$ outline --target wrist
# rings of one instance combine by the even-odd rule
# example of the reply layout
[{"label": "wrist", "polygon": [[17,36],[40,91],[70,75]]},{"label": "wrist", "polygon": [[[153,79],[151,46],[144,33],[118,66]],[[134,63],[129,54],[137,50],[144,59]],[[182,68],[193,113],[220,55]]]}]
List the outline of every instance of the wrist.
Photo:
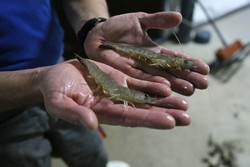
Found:
[{"label": "wrist", "polygon": [[39,82],[40,68],[36,68],[36,69],[23,70],[19,71],[6,72],[2,72],[0,76],[1,80],[0,87],[0,102],[1,100],[0,107],[0,111],[5,111],[17,108],[24,108],[28,106],[30,106],[39,105],[43,103],[43,99],[41,94],[39,90]]},{"label": "wrist", "polygon": [[[108,19],[100,17],[96,17],[94,18],[89,20],[85,22],[79,31],[78,30],[77,36],[80,46],[83,47],[84,50],[84,44],[88,34],[96,25],[102,22],[104,22]],[[85,54],[85,51],[84,52]]]},{"label": "wrist", "polygon": [[32,91],[35,98],[34,103],[37,104],[43,104],[44,102],[42,93],[41,88],[42,79],[43,77],[50,67],[42,67],[34,69],[33,73],[33,77],[31,79],[31,85],[33,85],[33,89]]}]

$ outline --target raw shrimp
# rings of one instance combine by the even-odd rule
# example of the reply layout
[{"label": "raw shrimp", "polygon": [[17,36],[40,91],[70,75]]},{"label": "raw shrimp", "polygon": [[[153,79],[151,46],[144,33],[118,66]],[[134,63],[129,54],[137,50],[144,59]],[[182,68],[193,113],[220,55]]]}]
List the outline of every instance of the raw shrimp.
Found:
[{"label": "raw shrimp", "polygon": [[81,64],[87,67],[89,75],[94,79],[96,83],[102,90],[104,94],[108,96],[113,100],[120,101],[124,102],[124,104],[131,104],[135,103],[140,104],[145,104],[145,103],[149,104],[153,104],[155,103],[157,99],[150,96],[140,91],[138,91],[122,86],[117,83],[106,73],[101,70],[98,66],[87,59],[84,59],[77,55],[76,56],[76,57]]},{"label": "raw shrimp", "polygon": [[135,47],[130,45],[112,43],[104,40],[102,40],[101,43],[100,48],[109,49],[111,49],[123,56],[130,57],[147,62],[149,65],[161,68],[171,69],[170,68],[181,70],[184,69],[191,70],[195,68],[195,62],[191,60],[188,59],[166,54],[153,52],[153,51],[142,48]]}]

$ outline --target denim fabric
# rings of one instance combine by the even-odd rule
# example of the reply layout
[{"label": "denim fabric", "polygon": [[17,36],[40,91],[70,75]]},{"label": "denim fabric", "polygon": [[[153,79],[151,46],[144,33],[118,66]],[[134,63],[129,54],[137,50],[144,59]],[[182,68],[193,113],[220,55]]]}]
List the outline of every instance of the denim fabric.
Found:
[{"label": "denim fabric", "polygon": [[[71,167],[105,167],[107,162],[107,156],[105,148],[101,139],[97,131],[90,131],[82,126],[76,125],[72,125],[63,121],[52,118],[40,107],[33,107],[19,112],[13,111],[13,116],[8,118],[0,123],[0,166],[7,167],[50,167],[50,159],[51,155],[60,157]],[[4,114],[0,113],[1,120],[3,120]]]}]

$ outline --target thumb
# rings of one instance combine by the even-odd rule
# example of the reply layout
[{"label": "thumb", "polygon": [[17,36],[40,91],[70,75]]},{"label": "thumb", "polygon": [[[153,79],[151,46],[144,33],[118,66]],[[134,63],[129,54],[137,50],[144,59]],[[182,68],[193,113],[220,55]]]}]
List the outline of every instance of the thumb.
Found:
[{"label": "thumb", "polygon": [[180,24],[182,17],[180,13],[176,12],[158,12],[158,13],[142,15],[144,16],[140,18],[140,23],[143,29],[163,29],[172,28]]},{"label": "thumb", "polygon": [[79,106],[79,109],[76,110],[79,112],[79,122],[90,130],[96,130],[98,126],[98,120],[95,114],[90,108],[83,106]]},{"label": "thumb", "polygon": [[88,128],[88,129],[93,130],[97,129],[98,125],[98,121],[96,116],[95,114],[90,108],[80,105],[74,101],[70,98],[66,97],[62,98],[61,96],[56,96],[56,98],[52,98],[49,100],[45,100],[45,106],[47,110],[50,114],[55,116],[68,122],[71,123],[76,124],[74,123],[79,123],[83,125]]}]

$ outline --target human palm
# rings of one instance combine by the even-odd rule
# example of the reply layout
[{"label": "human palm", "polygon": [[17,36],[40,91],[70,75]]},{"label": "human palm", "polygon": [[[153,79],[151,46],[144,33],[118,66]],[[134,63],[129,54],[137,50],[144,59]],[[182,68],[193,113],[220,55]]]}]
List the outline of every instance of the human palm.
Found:
[{"label": "human palm", "polygon": [[72,60],[54,66],[48,67],[44,69],[40,78],[40,85],[39,87],[44,99],[44,103],[47,111],[52,115],[72,123],[80,123],[91,129],[95,129],[99,123],[111,124],[111,125],[134,126],[139,126],[163,129],[167,129],[172,128],[176,125],[187,125],[191,122],[189,116],[184,112],[187,108],[187,104],[183,99],[174,97],[169,97],[171,91],[166,84],[154,82],[148,82],[130,77],[121,72],[101,63],[97,63],[100,68],[116,80],[119,84],[150,93],[154,95],[163,97],[156,102],[155,106],[143,105],[134,107],[132,106],[123,106],[125,104],[115,103],[108,98],[101,94],[96,93],[96,89],[91,81],[85,68],[76,60]]},{"label": "human palm", "polygon": [[[88,35],[84,45],[85,51],[90,58],[107,64],[135,78],[149,81],[169,83],[173,91],[177,92],[184,95],[190,95],[194,93],[195,88],[204,89],[208,87],[208,82],[204,75],[208,74],[209,68],[206,63],[202,62],[203,61],[191,57],[168,49],[158,45],[151,40],[145,31],[150,28],[161,29],[172,28],[180,23],[181,19],[181,15],[175,12],[163,12],[152,14],[148,14],[139,12],[137,13],[131,13],[112,17],[103,23],[99,23]],[[102,39],[113,42],[128,44],[146,48],[154,51],[188,58],[193,60],[196,64],[196,68],[192,71],[175,71],[174,74],[154,68],[136,60],[125,58],[116,53],[111,50],[107,50],[98,48]]]}]

